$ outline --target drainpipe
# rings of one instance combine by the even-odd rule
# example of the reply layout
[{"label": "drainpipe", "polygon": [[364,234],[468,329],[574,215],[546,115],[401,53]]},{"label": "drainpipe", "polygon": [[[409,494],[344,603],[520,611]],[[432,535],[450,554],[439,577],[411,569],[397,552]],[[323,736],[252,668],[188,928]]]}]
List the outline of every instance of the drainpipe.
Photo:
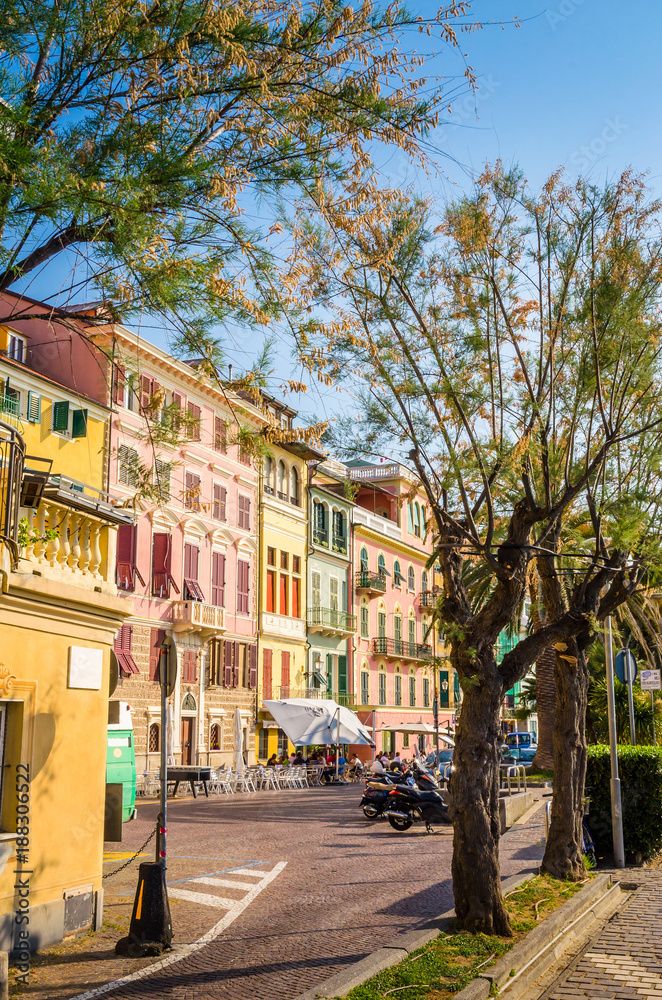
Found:
[{"label": "drainpipe", "polygon": [[105,491],[109,497],[110,483],[111,459],[111,453],[113,434],[113,423],[114,411],[113,407],[114,403],[115,373],[116,338],[113,336],[111,354],[111,363],[109,393],[109,404],[110,412],[108,426],[108,434],[105,479]]},{"label": "drainpipe", "polygon": [[263,479],[262,456],[257,466],[257,567],[257,591],[256,614],[256,640],[257,674],[258,681],[255,692],[254,712],[256,745],[255,750],[255,760],[259,761],[259,739],[258,724],[259,702],[259,680],[261,675],[260,666],[260,652],[262,597],[262,589],[263,585],[262,574],[263,521],[262,483]]}]

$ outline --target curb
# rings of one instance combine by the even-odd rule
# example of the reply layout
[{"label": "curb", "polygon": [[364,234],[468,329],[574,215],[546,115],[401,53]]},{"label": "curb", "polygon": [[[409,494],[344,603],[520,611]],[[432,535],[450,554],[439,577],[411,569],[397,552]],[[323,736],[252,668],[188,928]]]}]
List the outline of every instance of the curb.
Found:
[{"label": "curb", "polygon": [[[555,911],[521,941],[456,995],[456,1000],[484,1000],[496,991],[507,996],[508,1000],[515,1000],[533,981],[541,976],[577,939],[589,937],[600,917],[615,907],[621,894],[620,883],[612,883],[611,874],[601,874]],[[372,954],[296,997],[295,1000],[333,1000],[344,997],[355,987],[361,985],[376,974],[404,960],[408,955],[435,939],[454,919],[456,911],[450,910],[423,925],[421,929],[401,934]],[[539,867],[534,867],[502,881],[502,892],[508,892],[539,872]]]}]

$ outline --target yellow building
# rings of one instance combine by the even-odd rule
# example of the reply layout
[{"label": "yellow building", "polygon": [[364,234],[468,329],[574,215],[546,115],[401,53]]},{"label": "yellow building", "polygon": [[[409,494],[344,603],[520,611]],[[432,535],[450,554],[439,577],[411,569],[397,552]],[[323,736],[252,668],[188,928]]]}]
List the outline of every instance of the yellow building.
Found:
[{"label": "yellow building", "polygon": [[[108,711],[113,640],[127,613],[115,587],[116,527],[130,516],[113,508],[102,491],[105,478],[107,413],[102,407],[31,370],[16,358],[0,358],[1,399],[0,430],[0,756],[0,949],[12,951],[21,969],[27,952],[60,940],[68,933],[100,925],[103,895],[102,880]],[[25,460],[25,453],[47,461]]]},{"label": "yellow building", "polygon": [[[323,456],[302,442],[282,442],[269,444],[269,454],[263,458],[259,491],[259,532],[260,554],[259,627],[258,661],[259,667],[258,732],[258,759],[264,761],[274,753],[290,752],[292,748],[284,734],[262,706],[264,700],[306,696],[307,639],[306,622],[307,602],[306,587],[308,542],[307,489],[308,469],[306,460]],[[295,411],[271,397],[264,396],[264,407],[274,421],[285,431],[291,430]]]}]

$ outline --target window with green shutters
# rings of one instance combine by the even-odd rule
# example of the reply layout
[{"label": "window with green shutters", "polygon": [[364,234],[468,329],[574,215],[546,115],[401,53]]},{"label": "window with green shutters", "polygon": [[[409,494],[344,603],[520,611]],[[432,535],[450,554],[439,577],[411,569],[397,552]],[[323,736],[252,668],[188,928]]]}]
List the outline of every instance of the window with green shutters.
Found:
[{"label": "window with green shutters", "polygon": [[369,672],[364,670],[361,673],[361,704],[365,705],[369,705]]},{"label": "window with green shutters", "polygon": [[402,617],[399,615],[395,615],[393,620],[394,624],[394,636],[395,650],[396,654],[402,654]]},{"label": "window with green shutters", "polygon": [[312,608],[321,608],[321,573],[314,571],[311,574]]},{"label": "window with green shutters", "polygon": [[396,674],[394,678],[394,703],[397,707],[402,705],[402,678],[400,674]]},{"label": "window with green shutters", "polygon": [[416,703],[416,679],[414,675],[409,675],[409,703],[410,707],[415,707]]},{"label": "window with green shutters", "polygon": [[382,638],[386,636],[386,613],[380,611],[377,616],[378,620],[378,637]]},{"label": "window with green shutters", "polygon": [[409,618],[408,623],[408,641],[411,645],[416,643],[416,622],[414,618]]},{"label": "window with green shutters", "polygon": [[360,608],[360,634],[362,638],[369,638],[369,610],[367,606],[363,605]]},{"label": "window with green shutters", "polygon": [[347,655],[338,655],[338,694],[346,694],[348,689],[347,678]]},{"label": "window with green shutters", "polygon": [[30,423],[39,423],[41,420],[41,396],[38,394],[28,390],[27,418]]},{"label": "window with green shutters", "polygon": [[53,403],[52,412],[52,430],[59,433],[68,433],[69,427],[69,401],[61,401]]},{"label": "window with green shutters", "polygon": [[444,708],[448,708],[450,703],[449,699],[450,693],[449,678],[449,674],[448,670],[439,670],[439,683],[440,703],[440,707]]},{"label": "window with green shutters", "polygon": [[430,698],[429,679],[424,677],[423,682],[423,707],[429,707],[430,703]]},{"label": "window with green shutters", "polygon": [[386,673],[380,672],[378,676],[379,680],[379,691],[378,696],[380,705],[386,705]]},{"label": "window with green shutters", "polygon": [[459,705],[461,700],[461,691],[459,677],[455,671],[453,681],[453,687],[454,705]]},{"label": "window with green shutters", "polygon": [[74,410],[72,418],[72,437],[76,438],[87,437],[87,425],[88,413],[87,409],[82,409],[78,410]]}]

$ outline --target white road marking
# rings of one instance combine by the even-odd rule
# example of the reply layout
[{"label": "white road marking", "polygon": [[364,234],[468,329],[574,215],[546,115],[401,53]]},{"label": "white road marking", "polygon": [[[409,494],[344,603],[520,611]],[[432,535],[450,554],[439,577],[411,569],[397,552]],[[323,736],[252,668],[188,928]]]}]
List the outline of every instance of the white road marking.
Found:
[{"label": "white road marking", "polygon": [[246,876],[246,875],[255,877],[259,878],[263,876],[264,873],[260,871],[255,869],[243,868],[235,868],[226,873],[231,874],[237,874]]},{"label": "white road marking", "polygon": [[210,943],[232,924],[265,888],[271,882],[275,879],[286,866],[287,862],[282,861],[277,863],[271,871],[263,872],[235,869],[240,874],[260,875],[260,879],[241,900],[233,902],[232,909],[213,926],[207,933],[191,944],[177,947],[164,958],[149,966],[99,987],[75,996],[70,1000],[90,1000],[118,988],[126,983],[146,978],[156,972],[180,961]]},{"label": "white road marking", "polygon": [[253,888],[256,883],[250,883],[219,878],[208,876],[200,876],[202,877],[188,879],[189,882],[198,883],[219,887],[230,887],[242,890],[249,890]]},{"label": "white road marking", "polygon": [[171,897],[218,908],[229,909],[238,901],[206,893],[192,891],[175,887],[168,887],[168,895]]}]

